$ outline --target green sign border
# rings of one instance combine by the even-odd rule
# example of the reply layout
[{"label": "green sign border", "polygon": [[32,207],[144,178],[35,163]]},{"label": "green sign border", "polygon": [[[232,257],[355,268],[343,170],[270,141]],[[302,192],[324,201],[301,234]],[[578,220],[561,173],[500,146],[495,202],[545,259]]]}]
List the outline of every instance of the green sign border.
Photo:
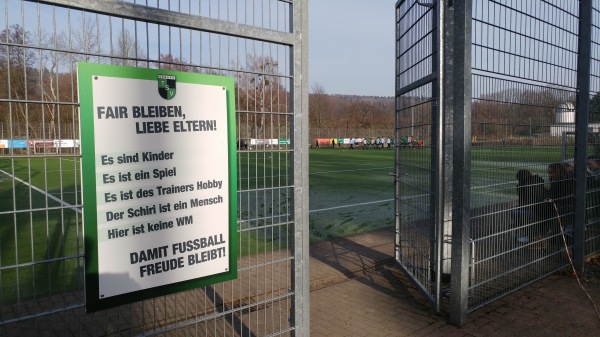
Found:
[{"label": "green sign border", "polygon": [[[234,79],[229,77],[172,71],[107,65],[78,62],[78,83],[80,103],[80,128],[82,157],[81,164],[82,173],[85,255],[85,276],[86,312],[93,312],[138,301],[235,279],[237,275],[238,240],[237,231],[237,166],[236,125],[234,85]],[[227,100],[227,125],[229,181],[229,271],[204,277],[160,286],[115,296],[104,299],[99,299],[97,214],[96,185],[96,156],[94,136],[95,128],[95,121],[93,109],[93,88],[92,84],[94,75],[110,77],[135,79],[156,81],[159,74],[164,75],[175,75],[178,83],[187,83],[220,86],[225,87]]]}]

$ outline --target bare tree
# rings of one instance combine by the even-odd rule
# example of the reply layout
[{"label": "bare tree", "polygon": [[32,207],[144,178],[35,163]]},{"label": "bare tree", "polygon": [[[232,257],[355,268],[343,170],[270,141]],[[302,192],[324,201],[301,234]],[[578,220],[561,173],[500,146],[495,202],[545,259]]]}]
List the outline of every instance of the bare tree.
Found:
[{"label": "bare tree", "polygon": [[[40,106],[41,111],[35,115],[40,119],[34,127],[42,133],[43,138],[53,139],[64,138],[66,134],[73,138],[77,136],[77,116],[71,107],[61,106],[58,102],[77,102],[77,89],[76,62],[82,61],[86,62],[99,60],[101,52],[100,46],[102,38],[97,20],[94,20],[93,14],[83,14],[80,29],[67,33],[63,31],[56,34],[43,34],[40,38],[41,44],[49,49],[48,51],[40,52],[39,79],[36,84],[36,89],[39,94],[39,99],[46,102]],[[125,36],[123,41],[131,41],[129,37]]]},{"label": "bare tree", "polygon": [[94,54],[98,56],[101,52],[100,45],[101,47],[102,36],[100,33],[99,26],[97,20],[93,20],[84,14],[81,29],[73,32],[72,45],[73,49],[78,51],[80,53],[74,55],[75,61],[90,62],[95,57]]},{"label": "bare tree", "polygon": [[185,59],[176,57],[171,54],[160,54],[160,60],[161,64],[160,68],[163,69],[182,71],[189,72],[198,72],[201,70],[197,66],[193,66],[189,64],[189,62]]},{"label": "bare tree", "polygon": [[562,88],[530,86],[516,86],[507,89],[484,93],[475,99],[473,106],[473,135],[490,139],[503,140],[512,136],[530,136],[534,133],[548,131],[543,129],[554,123],[554,113],[557,105],[564,102],[574,101],[572,94]]},{"label": "bare tree", "polygon": [[318,83],[314,83],[312,90],[312,94],[309,95],[309,108],[311,127],[317,129],[317,138],[320,138],[320,133],[321,129],[324,125],[324,117],[328,110],[329,104],[329,98],[323,86]]},{"label": "bare tree", "polygon": [[118,38],[116,42],[112,47],[112,54],[113,58],[112,63],[116,65],[129,66],[135,66],[137,59],[146,57],[144,52],[138,43],[128,30],[123,29],[119,35],[118,33]]},{"label": "bare tree", "polygon": [[[246,129],[242,131],[242,137],[266,139],[266,115],[273,112],[287,112],[288,93],[283,86],[280,79],[280,75],[278,71],[278,62],[270,57],[265,57],[248,55],[247,64],[247,69],[244,69],[236,75],[236,89],[238,96],[238,109],[243,112],[242,121],[246,123]],[[278,127],[280,123],[286,123],[280,120],[273,125]]]},{"label": "bare tree", "polygon": [[[35,95],[36,85],[36,79],[38,75],[37,65],[38,59],[36,53],[26,47],[32,44],[31,32],[26,31],[19,24],[12,25],[7,29],[0,31],[0,40],[7,45],[0,45],[0,75],[2,79],[0,82],[0,97],[5,98],[9,98],[17,102],[11,103],[2,103],[2,111],[16,111],[16,114],[12,117],[8,114],[0,114],[2,119],[3,125],[12,125],[12,136],[25,138],[27,135],[27,128],[32,135],[35,135],[35,129],[29,122],[28,110],[26,104],[19,101],[24,101]],[[10,109],[9,105],[14,108]]]}]

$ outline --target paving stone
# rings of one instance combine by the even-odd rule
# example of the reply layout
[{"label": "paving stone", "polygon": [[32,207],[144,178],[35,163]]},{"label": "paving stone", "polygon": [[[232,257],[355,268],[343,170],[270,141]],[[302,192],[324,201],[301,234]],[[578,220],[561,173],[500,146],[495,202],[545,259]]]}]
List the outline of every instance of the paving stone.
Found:
[{"label": "paving stone", "polygon": [[[596,336],[600,328],[600,321],[590,300],[572,276],[561,274],[554,274],[487,305],[469,314],[467,323],[461,328],[447,324],[447,314],[435,312],[403,274],[393,259],[393,235],[385,230],[332,242],[311,248],[311,336],[478,336]],[[588,283],[585,288],[600,306],[600,284]]]}]

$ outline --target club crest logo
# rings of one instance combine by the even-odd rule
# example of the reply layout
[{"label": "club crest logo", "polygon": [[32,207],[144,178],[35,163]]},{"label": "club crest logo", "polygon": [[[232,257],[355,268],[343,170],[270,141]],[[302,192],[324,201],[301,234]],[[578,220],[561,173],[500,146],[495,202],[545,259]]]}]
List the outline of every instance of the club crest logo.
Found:
[{"label": "club crest logo", "polygon": [[176,91],[176,77],[169,75],[158,75],[158,90],[161,97],[165,99],[169,100],[175,97]]}]

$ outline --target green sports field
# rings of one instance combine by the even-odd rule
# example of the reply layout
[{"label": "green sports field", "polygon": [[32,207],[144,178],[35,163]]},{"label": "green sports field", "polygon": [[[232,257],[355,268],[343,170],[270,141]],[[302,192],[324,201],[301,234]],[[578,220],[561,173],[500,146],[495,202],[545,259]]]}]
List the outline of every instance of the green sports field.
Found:
[{"label": "green sports field", "polygon": [[393,209],[394,185],[394,178],[391,174],[394,170],[394,151],[385,149],[377,150],[352,150],[341,148],[322,148],[311,150],[310,155],[309,186],[310,224],[311,240],[315,241],[340,236],[345,236],[377,228],[392,226],[394,222]]},{"label": "green sports field", "polygon": [[0,289],[13,289],[15,284],[19,285],[18,292],[8,291],[0,292],[2,302],[11,302],[18,299],[57,293],[61,293],[66,289],[83,288],[83,240],[80,207],[80,190],[79,161],[78,157],[46,158],[37,157],[9,160],[0,157],[0,268],[1,282]]},{"label": "green sports field", "polygon": [[[81,211],[79,157],[62,157],[0,158],[0,291],[0,302],[7,303],[17,299],[64,292],[65,289],[83,289],[83,231]],[[342,148],[310,149],[309,174],[309,211],[310,233],[312,242],[348,235],[394,225],[394,178],[390,174],[394,169],[394,150],[353,150]],[[285,225],[289,218],[291,203],[292,183],[290,179],[292,166],[290,153],[285,151],[260,152],[256,151],[240,151],[238,158],[239,252],[244,255],[288,247],[292,227]],[[547,164],[561,160],[561,149],[555,146],[545,147],[474,147],[472,155],[472,206],[477,207],[515,200],[515,172],[520,168],[527,168],[544,177]],[[415,196],[430,187],[430,150],[426,148],[420,150],[401,150],[401,181],[405,186],[414,187]],[[6,292],[1,289],[10,289],[19,284],[19,292]],[[566,156],[572,159],[572,152]]]}]

